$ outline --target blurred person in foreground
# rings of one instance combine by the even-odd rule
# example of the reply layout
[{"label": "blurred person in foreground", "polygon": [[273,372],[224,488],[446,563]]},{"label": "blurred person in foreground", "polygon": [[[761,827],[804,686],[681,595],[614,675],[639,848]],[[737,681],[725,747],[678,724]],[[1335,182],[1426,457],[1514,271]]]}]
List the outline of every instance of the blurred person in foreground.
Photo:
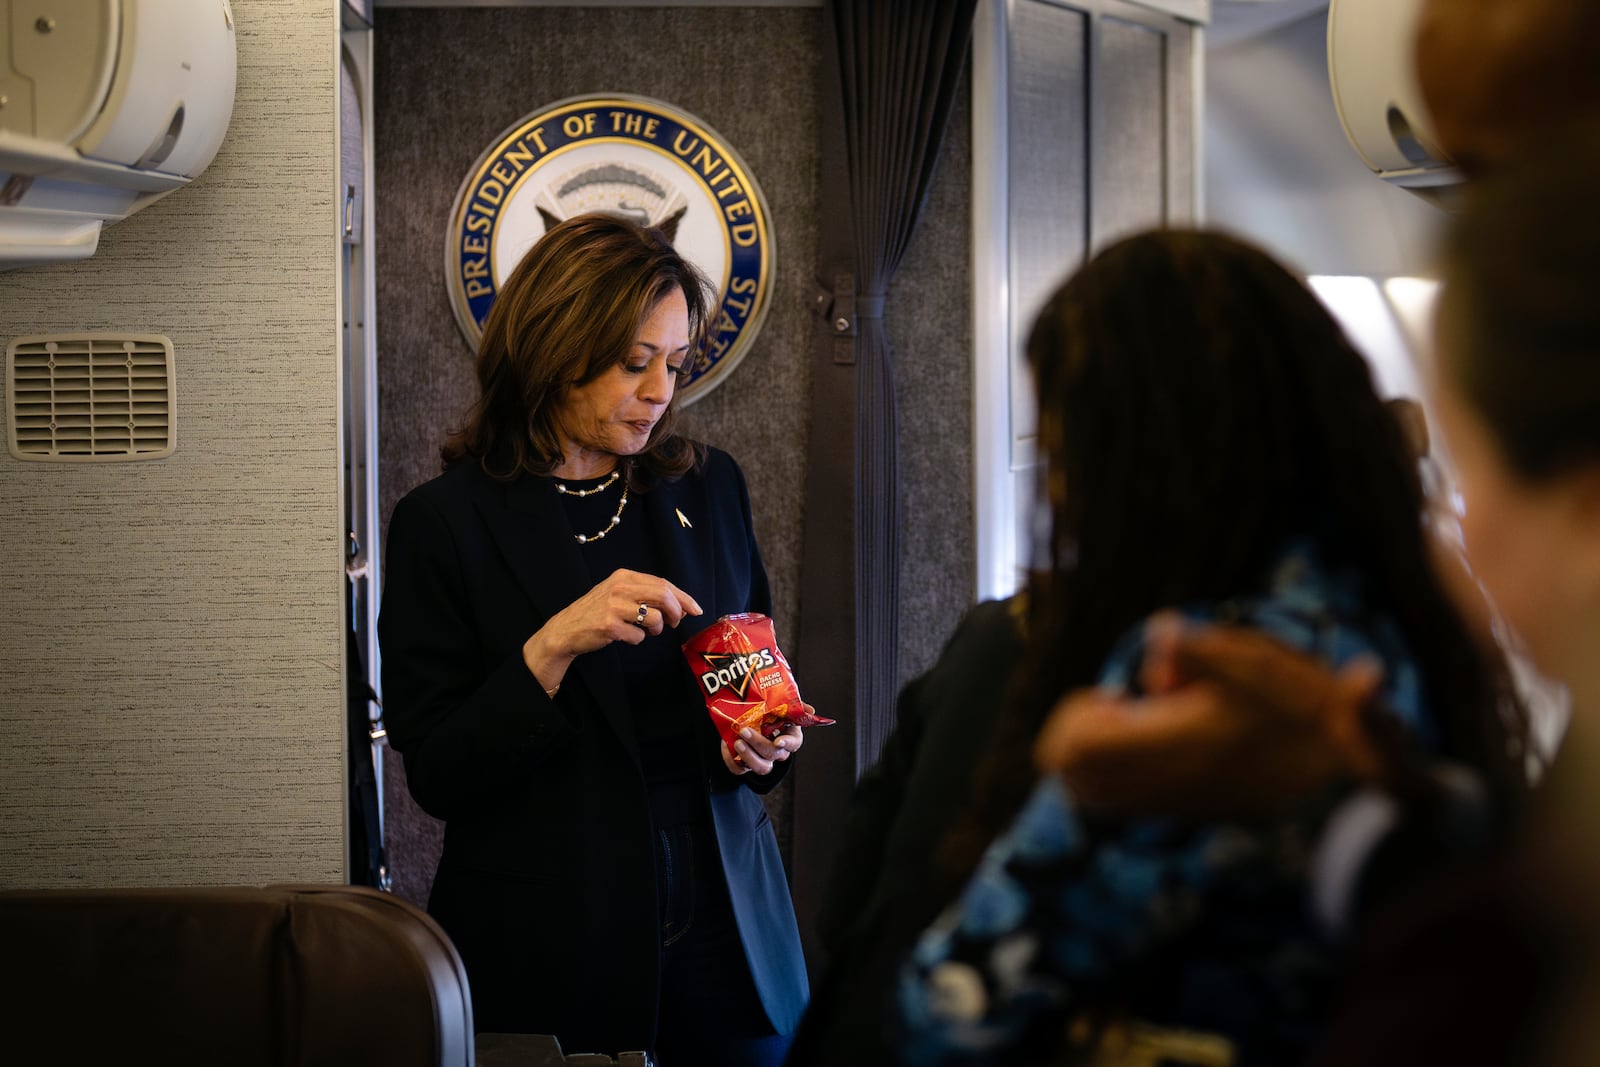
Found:
[{"label": "blurred person in foreground", "polygon": [[[1330,1009],[1339,960],[1309,902],[1313,854],[1332,813],[1363,778],[1381,776],[1408,790],[1429,760],[1468,767],[1484,793],[1484,823],[1514,808],[1522,792],[1525,728],[1501,666],[1474,641],[1428,565],[1418,480],[1399,425],[1376,395],[1367,365],[1306,285],[1259,249],[1217,233],[1159,231],[1128,238],[1099,253],[1048,300],[1026,346],[1037,387],[1051,514],[1050,567],[1030,582],[1027,651],[994,745],[979,773],[970,816],[949,840],[951,862],[978,867],[958,902],[918,942],[900,985],[901,1054],[909,1064],[1031,1063],[1090,1056],[1104,1027],[1127,1019],[1221,1036],[1239,1065],[1296,1063],[1314,1047]],[[1137,801],[1165,818],[1108,814],[1086,783],[1048,773],[1034,784],[1032,756],[1041,721],[1048,747],[1068,693],[1140,716],[1140,701],[1177,688],[1170,642],[1185,619],[1252,628],[1298,653],[1347,691],[1344,718],[1311,719],[1303,737],[1284,736],[1270,763],[1220,758],[1203,746],[1172,753],[1178,774],[1152,773]],[[1187,772],[1196,787],[1179,796],[1162,791]]]},{"label": "blurred person in foreground", "polygon": [[1590,0],[1422,0],[1414,52],[1418,82],[1442,148],[1468,177],[1478,178],[1521,158],[1529,145],[1549,130],[1600,112],[1600,4]]},{"label": "blurred person in foreground", "polygon": [[1464,497],[1463,534],[1473,570],[1538,667],[1569,686],[1573,711],[1568,731],[1517,841],[1484,864],[1413,895],[1376,922],[1363,944],[1348,1009],[1324,1057],[1327,1064],[1463,1063],[1585,1065],[1600,1062],[1600,417],[1600,207],[1600,121],[1551,132],[1550,140],[1481,182],[1450,233],[1438,319],[1439,355],[1433,395]]}]

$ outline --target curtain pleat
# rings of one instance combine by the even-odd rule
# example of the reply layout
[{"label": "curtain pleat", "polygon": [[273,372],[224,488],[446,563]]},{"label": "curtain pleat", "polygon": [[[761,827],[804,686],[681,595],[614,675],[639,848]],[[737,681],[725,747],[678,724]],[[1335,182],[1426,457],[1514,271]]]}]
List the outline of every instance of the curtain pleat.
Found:
[{"label": "curtain pleat", "polygon": [[859,656],[856,674],[856,773],[873,764],[891,727],[899,679],[899,531],[901,523],[894,357],[884,326],[884,301],[925,203],[967,50],[976,0],[838,0],[826,9],[836,32],[842,81],[852,215],[855,230],[857,358],[856,462],[856,606]]},{"label": "curtain pleat", "polygon": [[831,734],[808,746],[792,777],[790,880],[809,964],[817,974],[823,963],[813,924],[834,858],[834,841],[857,776],[875,761],[892,724],[899,681],[898,629],[900,505],[893,356],[883,327],[884,299],[926,198],[969,41],[976,0],[832,0],[824,7],[821,82],[817,327],[813,349],[797,659],[806,698],[852,733],[848,746]]}]

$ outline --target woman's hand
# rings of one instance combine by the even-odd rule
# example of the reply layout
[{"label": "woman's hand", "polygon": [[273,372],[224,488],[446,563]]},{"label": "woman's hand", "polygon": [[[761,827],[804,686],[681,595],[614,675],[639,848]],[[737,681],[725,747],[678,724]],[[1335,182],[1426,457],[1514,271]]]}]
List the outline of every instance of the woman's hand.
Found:
[{"label": "woman's hand", "polygon": [[661,577],[620,568],[545,623],[523,646],[523,660],[548,693],[558,687],[568,667],[577,656],[603,648],[615,641],[637,644],[669,627],[676,628],[684,617],[702,615],[702,609],[692,596]]},{"label": "woman's hand", "polygon": [[721,756],[727,769],[735,775],[750,773],[768,775],[777,763],[788,760],[803,745],[803,729],[792,723],[787,723],[771,738],[764,737],[756,731],[747,728],[741,731],[740,740],[736,742],[735,751],[731,753],[725,741],[720,747]]},{"label": "woman's hand", "polygon": [[1151,625],[1141,680],[1146,695],[1136,698],[1092,689],[1069,694],[1054,710],[1037,739],[1034,756],[1041,770],[1061,772],[1081,804],[1102,811],[1195,818],[1257,814],[1300,800],[1338,779],[1373,780],[1381,775],[1381,761],[1363,725],[1363,711],[1375,697],[1383,676],[1377,661],[1359,658],[1337,672],[1258,631],[1222,625],[1193,625],[1165,617]]}]

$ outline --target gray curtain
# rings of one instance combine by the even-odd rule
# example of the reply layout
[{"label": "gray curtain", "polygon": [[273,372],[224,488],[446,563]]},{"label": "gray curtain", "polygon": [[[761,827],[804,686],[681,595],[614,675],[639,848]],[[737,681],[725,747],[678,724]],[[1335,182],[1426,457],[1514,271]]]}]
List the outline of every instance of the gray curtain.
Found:
[{"label": "gray curtain", "polygon": [[874,762],[893,723],[898,684],[899,493],[893,356],[883,327],[885,294],[910,241],[928,191],[967,52],[976,0],[828,0],[823,17],[821,225],[819,236],[819,324],[813,358],[812,418],[800,584],[799,654],[807,672],[808,698],[853,730],[852,745],[818,744],[796,769],[793,878],[803,934],[812,953],[809,929],[832,858],[831,840],[857,776]]},{"label": "gray curtain", "polygon": [[857,774],[873,764],[890,729],[898,681],[898,531],[900,520],[893,355],[883,325],[885,295],[904,254],[925,201],[968,46],[976,0],[836,0],[824,14],[836,37],[849,168],[856,272],[857,378],[857,611],[860,645],[871,656],[858,664]]}]

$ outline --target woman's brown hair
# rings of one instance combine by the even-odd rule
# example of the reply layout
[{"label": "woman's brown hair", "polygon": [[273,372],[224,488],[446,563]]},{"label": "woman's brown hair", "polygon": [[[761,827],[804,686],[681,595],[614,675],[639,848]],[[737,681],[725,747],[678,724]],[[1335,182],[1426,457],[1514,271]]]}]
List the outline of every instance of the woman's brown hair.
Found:
[{"label": "woman's brown hair", "polygon": [[[446,468],[472,458],[496,479],[509,481],[523,474],[547,475],[563,461],[556,419],[570,390],[593,381],[625,359],[646,318],[661,299],[678,289],[687,304],[690,345],[684,368],[692,368],[703,353],[712,298],[708,280],[657,231],[605,214],[586,214],[567,219],[548,230],[526,254],[498,292],[484,325],[476,365],[480,393],[462,427],[451,433],[440,450]],[[640,454],[622,459],[630,487],[642,490],[652,479],[680,477],[700,461],[701,449],[676,431],[675,406],[669,404]]]}]

